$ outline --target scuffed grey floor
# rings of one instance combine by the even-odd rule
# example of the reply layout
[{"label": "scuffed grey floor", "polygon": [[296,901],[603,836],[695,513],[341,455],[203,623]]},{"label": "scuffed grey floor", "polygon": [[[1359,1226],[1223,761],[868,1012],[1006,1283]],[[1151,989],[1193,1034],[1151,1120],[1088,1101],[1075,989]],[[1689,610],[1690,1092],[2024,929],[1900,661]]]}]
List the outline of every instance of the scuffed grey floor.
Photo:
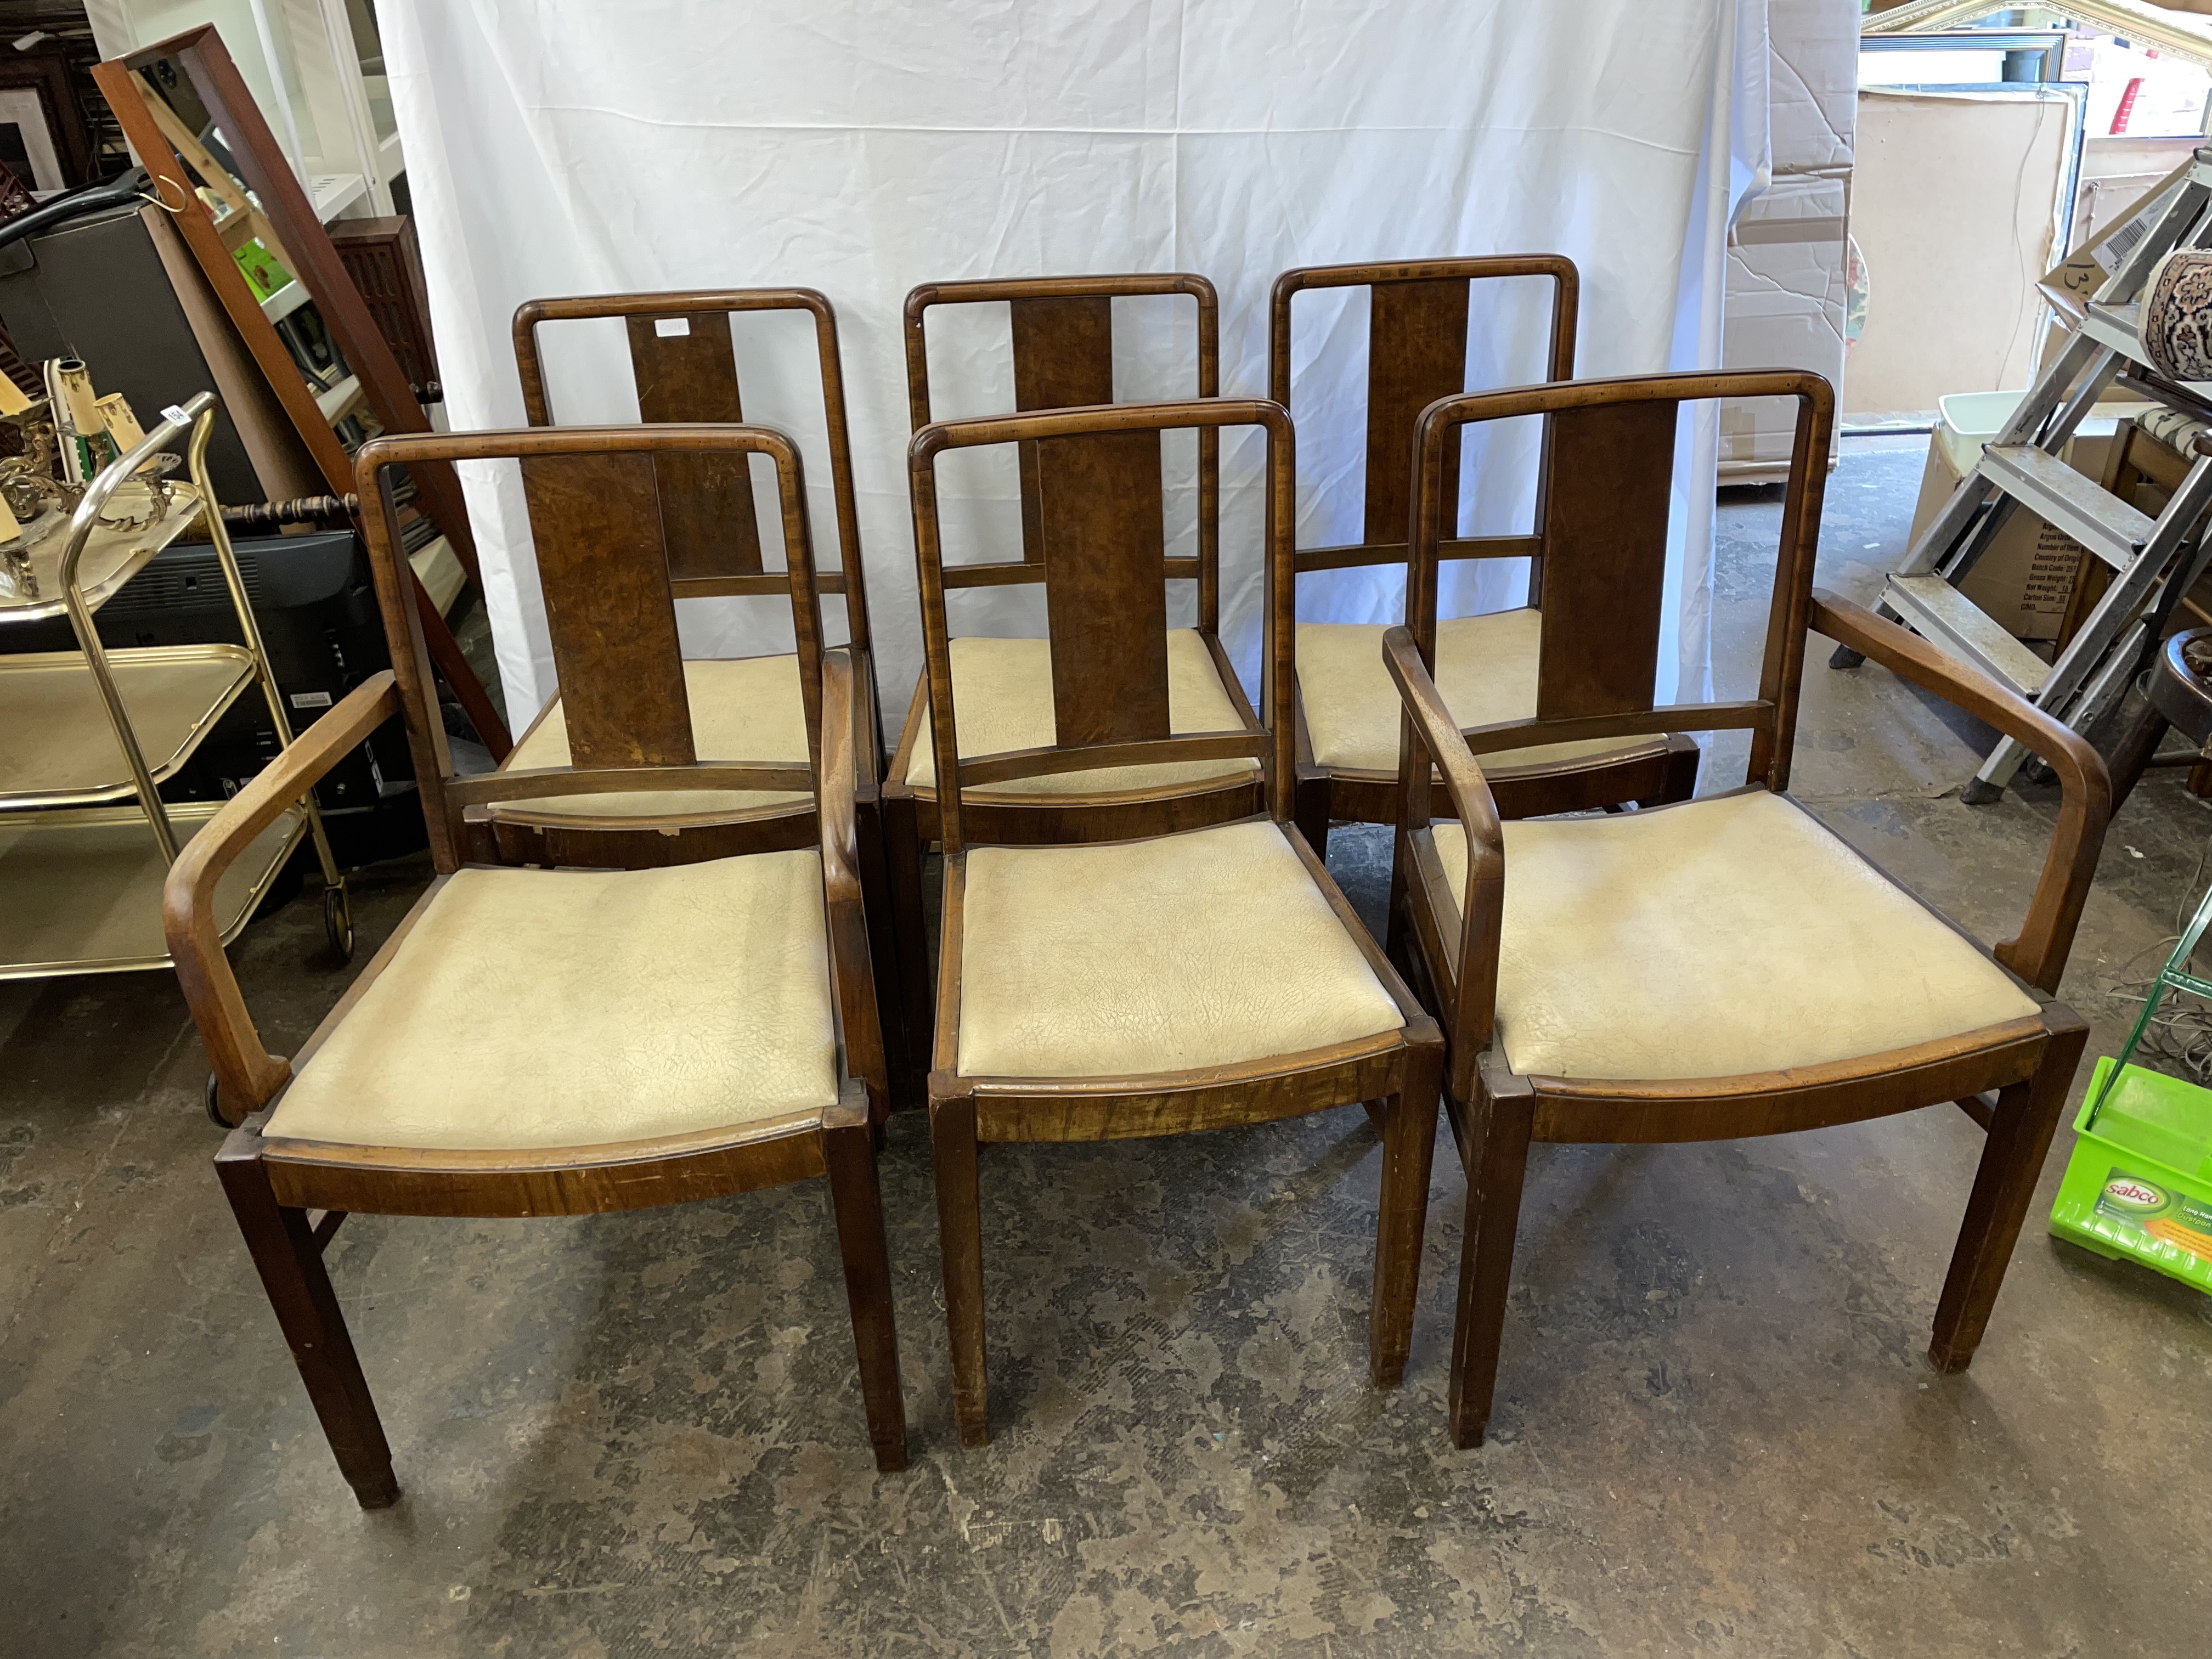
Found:
[{"label": "scuffed grey floor", "polygon": [[[982,1166],[995,1441],[964,1454],[951,1436],[925,1126],[902,1117],[884,1157],[915,1459],[905,1474],[877,1476],[866,1449],[834,1240],[818,1188],[587,1221],[489,1223],[355,1218],[331,1262],[385,1415],[406,1496],[394,1510],[364,1516],[337,1476],[215,1183],[198,1093],[206,1066],[168,981],[146,976],[0,987],[0,1650],[13,1655],[1287,1655],[2180,1656],[2204,1650],[2212,1544],[2212,1303],[2165,1280],[2052,1243],[2041,1225],[2071,1134],[2063,1130],[1984,1345],[1966,1376],[1936,1377],[1921,1356],[1981,1135],[1949,1109],[1812,1135],[1686,1147],[1539,1147],[1533,1158],[1491,1446],[1458,1454],[1443,1430],[1449,1320],[1465,1182],[1443,1138],[1413,1362],[1402,1391],[1366,1386],[1364,1328],[1377,1152],[1360,1112],[1156,1143],[991,1150]],[[1833,674],[1819,652],[1808,673],[1796,787],[1839,831],[1988,939],[2018,922],[2057,807],[2048,791],[1971,810],[1956,795],[1982,734],[1873,668]],[[2170,773],[2154,775],[2115,823],[2065,991],[2115,1048],[2212,826]],[[1921,463],[1913,445],[1856,444],[1830,484],[1822,580],[1863,596],[1900,550]],[[306,899],[251,930],[234,954],[273,1047],[296,1044],[343,988]],[[1726,502],[1714,635],[1723,694],[1750,690],[1778,501],[1753,491]],[[1365,915],[1379,917],[1388,842],[1340,830],[1331,860]],[[364,957],[420,890],[411,862],[360,878]],[[1706,787],[1740,778],[1741,744],[1717,744]]]}]

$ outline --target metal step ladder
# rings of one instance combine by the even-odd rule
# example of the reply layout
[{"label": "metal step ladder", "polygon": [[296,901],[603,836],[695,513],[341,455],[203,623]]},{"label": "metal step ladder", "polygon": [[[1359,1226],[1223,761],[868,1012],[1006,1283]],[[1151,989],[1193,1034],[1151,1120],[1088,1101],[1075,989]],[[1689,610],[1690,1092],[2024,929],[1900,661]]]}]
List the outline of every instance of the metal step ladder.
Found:
[{"label": "metal step ladder", "polygon": [[[2169,207],[2127,251],[2063,349],[1887,580],[1879,608],[1946,651],[1991,675],[2077,732],[2085,732],[2122,696],[2154,648],[2170,612],[2212,559],[2212,537],[2195,533],[2212,500],[2212,438],[2196,438],[2191,468],[2163,512],[2154,520],[2071,469],[2059,453],[2103,394],[2116,383],[2135,396],[2159,402],[2189,419],[2212,423],[2212,402],[2160,377],[2142,362],[2136,326],[2141,292],[2155,262],[2175,246],[2212,246],[2212,144],[2198,149]],[[2080,542],[2114,573],[2103,595],[2056,660],[2047,664],[1956,587],[2018,506],[2024,506]],[[2008,737],[1997,742],[1963,793],[1970,804],[1996,800],[2028,757],[2023,746]],[[1831,666],[1856,666],[1860,654],[1838,647]]]}]

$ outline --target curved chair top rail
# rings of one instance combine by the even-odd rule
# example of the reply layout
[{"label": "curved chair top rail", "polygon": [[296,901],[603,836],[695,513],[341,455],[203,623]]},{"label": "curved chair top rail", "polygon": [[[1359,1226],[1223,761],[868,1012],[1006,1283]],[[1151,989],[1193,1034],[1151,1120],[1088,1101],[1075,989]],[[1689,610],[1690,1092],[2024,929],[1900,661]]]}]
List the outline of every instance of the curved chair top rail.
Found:
[{"label": "curved chair top rail", "polygon": [[[1251,757],[1263,762],[1272,816],[1287,822],[1293,759],[1290,532],[1293,509],[1294,437],[1288,413],[1267,399],[1203,398],[1149,404],[1111,404],[927,424],[911,438],[908,453],[942,839],[948,854],[962,849],[960,816],[963,788],[1015,778],[1102,768]],[[958,755],[945,594],[952,574],[944,566],[934,464],[943,452],[1010,443],[1035,446],[1069,484],[1048,500],[1056,555],[1035,577],[1045,585],[1057,744],[1047,748],[961,760]],[[1259,425],[1267,444],[1265,691],[1271,714],[1266,728],[1174,735],[1169,718],[1163,525],[1158,496],[1122,488],[1121,481],[1149,467],[1156,478],[1161,433]]]},{"label": "curved chair top rail", "polygon": [[1113,402],[1110,301],[1118,297],[1188,295],[1196,301],[1199,342],[1195,391],[1202,398],[1219,395],[1219,296],[1211,280],[1194,272],[1164,272],[952,281],[923,283],[910,290],[902,307],[911,428],[917,431],[932,422],[925,314],[933,307],[1006,301],[1012,311],[1017,411],[1085,406]]},{"label": "curved chair top rail", "polygon": [[[1414,431],[1407,622],[1423,662],[1434,672],[1438,558],[1442,546],[1447,459],[1458,454],[1456,434],[1466,425],[1540,414],[1547,426],[1536,539],[1544,564],[1536,715],[1477,729],[1468,738],[1475,755],[1534,744],[1611,737],[1749,728],[1753,733],[1747,777],[1778,791],[1787,786],[1825,481],[1824,458],[1834,416],[1834,389],[1817,373],[1778,370],[1684,373],[1546,384],[1439,398],[1422,411]],[[1793,397],[1799,405],[1759,696],[1754,700],[1654,706],[1678,412],[1686,401]]]},{"label": "curved chair top rail", "polygon": [[[511,329],[526,418],[532,428],[553,425],[538,333],[542,323],[623,319],[641,418],[645,422],[744,422],[744,417],[729,319],[734,314],[799,311],[813,317],[837,534],[838,568],[817,572],[819,591],[845,597],[852,645],[864,653],[870,646],[855,487],[836,312],[827,297],[813,289],[797,287],[634,292],[529,300],[517,308]],[[662,461],[663,516],[677,597],[778,596],[784,591],[781,574],[765,568],[749,469],[741,462],[694,454]]]},{"label": "curved chair top rail", "polygon": [[[732,424],[665,423],[599,428],[541,428],[379,438],[362,447],[355,463],[379,600],[393,646],[393,668],[438,869],[459,867],[464,811],[499,799],[655,789],[818,789],[823,633],[799,447],[777,429]],[[415,605],[409,602],[393,485],[395,471],[424,460],[471,461],[519,460],[571,756],[570,767],[456,778]],[[695,750],[661,507],[659,467],[671,458],[744,459],[765,454],[775,466],[788,568],[778,575],[792,603],[809,746],[808,768],[745,768],[700,763]]]},{"label": "curved chair top rail", "polygon": [[[1272,289],[1268,328],[1269,396],[1287,408],[1291,406],[1292,297],[1304,291],[1359,287],[1370,289],[1363,528],[1361,543],[1301,550],[1296,558],[1300,572],[1405,562],[1407,550],[1402,538],[1410,486],[1407,459],[1415,419],[1431,401],[1465,392],[1473,282],[1527,277],[1549,278],[1553,289],[1547,378],[1562,381],[1573,376],[1579,301],[1579,273],[1571,258],[1559,253],[1532,253],[1364,263],[1294,268],[1279,274]],[[1532,556],[1537,551],[1528,537],[1451,538],[1441,554],[1449,558]],[[1447,459],[1445,483],[1451,503],[1446,520],[1456,524],[1458,458]]]},{"label": "curved chair top rail", "polygon": [[[916,432],[933,422],[925,314],[933,306],[1005,302],[1009,306],[1017,413],[1102,405],[1115,402],[1112,301],[1118,297],[1187,295],[1196,301],[1198,340],[1194,390],[1199,398],[1214,398],[1219,393],[1219,304],[1214,284],[1194,272],[1166,272],[956,281],[921,284],[908,293],[903,310],[910,422]],[[1024,441],[1018,456],[1023,550],[1021,559],[952,567],[946,574],[947,586],[956,587],[1036,582],[1049,552],[1043,496],[1051,476],[1034,444]],[[1198,582],[1198,626],[1209,635],[1218,630],[1218,429],[1204,427],[1199,437],[1196,556],[1165,560],[1169,576]],[[1146,473],[1123,477],[1119,483],[1164,500],[1156,461]]]}]

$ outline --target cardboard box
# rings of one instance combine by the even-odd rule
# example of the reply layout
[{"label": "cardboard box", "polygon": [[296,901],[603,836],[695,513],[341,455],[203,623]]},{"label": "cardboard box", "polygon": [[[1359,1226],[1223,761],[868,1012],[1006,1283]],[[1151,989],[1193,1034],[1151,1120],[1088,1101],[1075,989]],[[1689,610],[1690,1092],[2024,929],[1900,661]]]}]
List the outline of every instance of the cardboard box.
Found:
[{"label": "cardboard box", "polygon": [[[1796,368],[1820,372],[1840,390],[1844,373],[1844,316],[1847,218],[1857,116],[1859,16],[1840,0],[1769,0],[1768,93],[1771,180],[1764,194],[1745,205],[1731,230],[1727,264],[1723,357],[1729,368]],[[1786,477],[1794,432],[1795,405],[1784,399],[1725,401],[1721,414],[1719,475],[1729,483],[1768,482]]]},{"label": "cardboard box", "polygon": [[[1781,179],[1742,212],[1729,235],[1723,366],[1729,370],[1784,368],[1814,369],[1840,388],[1844,371],[1846,185],[1843,179],[1812,176]],[[1720,411],[1720,475],[1729,483],[1785,477],[1794,438],[1796,406],[1794,398],[1729,399]]]},{"label": "cardboard box", "polygon": [[2142,193],[2134,204],[2117,215],[2077,246],[2039,280],[2039,291],[2060,313],[2078,320],[2082,316],[2087,302],[2094,297],[2126,252],[2153,225],[2166,206],[2166,198],[2179,187],[2191,162],[2186,159]]},{"label": "cardboard box", "polygon": [[2070,203],[2078,89],[2025,83],[1969,92],[1936,92],[1875,87],[1863,89],[1850,229],[1864,260],[1869,298],[1865,327],[1853,346],[1842,410],[1850,417],[1926,416],[1943,394],[2024,386],[2033,380],[2041,345],[2043,302],[2034,283],[2058,256],[2063,218]]},{"label": "cardboard box", "polygon": [[[2027,641],[2055,640],[2085,547],[2023,507],[2017,508],[1960,586],[1961,592],[2016,637]],[[1931,435],[1911,537],[1916,541],[1979,457],[1981,444],[2001,429],[2024,393],[2014,392],[1954,395],[1940,400],[1942,416]],[[2120,419],[2143,405],[2107,404],[2086,421],[2062,453],[2074,470],[2096,483],[2103,480]]]},{"label": "cardboard box", "polygon": [[1847,175],[1855,157],[1861,20],[1856,9],[1837,0],[1769,0],[1769,118],[1771,163],[1776,175],[1814,172]]}]

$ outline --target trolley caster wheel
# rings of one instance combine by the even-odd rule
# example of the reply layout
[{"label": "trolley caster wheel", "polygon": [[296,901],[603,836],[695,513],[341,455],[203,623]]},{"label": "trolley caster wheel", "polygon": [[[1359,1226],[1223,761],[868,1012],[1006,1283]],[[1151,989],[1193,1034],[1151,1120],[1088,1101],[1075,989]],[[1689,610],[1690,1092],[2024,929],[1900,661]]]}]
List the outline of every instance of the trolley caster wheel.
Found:
[{"label": "trolley caster wheel", "polygon": [[325,888],[323,904],[324,921],[327,940],[341,963],[349,963],[354,955],[355,937],[349,902],[349,894],[346,884],[343,879]]},{"label": "trolley caster wheel", "polygon": [[1864,660],[1863,653],[1846,646],[1838,645],[1831,655],[1828,665],[1832,670],[1850,669],[1861,665]]},{"label": "trolley caster wheel", "polygon": [[1977,777],[1969,781],[1961,791],[1961,799],[1966,804],[1972,805],[1984,805],[1992,804],[2000,799],[2004,792],[2002,787]]},{"label": "trolley caster wheel", "polygon": [[208,1117],[219,1128],[227,1131],[235,1127],[222,1114],[221,1110],[219,1085],[216,1074],[211,1070],[207,1077],[204,1087],[204,1104]]}]

